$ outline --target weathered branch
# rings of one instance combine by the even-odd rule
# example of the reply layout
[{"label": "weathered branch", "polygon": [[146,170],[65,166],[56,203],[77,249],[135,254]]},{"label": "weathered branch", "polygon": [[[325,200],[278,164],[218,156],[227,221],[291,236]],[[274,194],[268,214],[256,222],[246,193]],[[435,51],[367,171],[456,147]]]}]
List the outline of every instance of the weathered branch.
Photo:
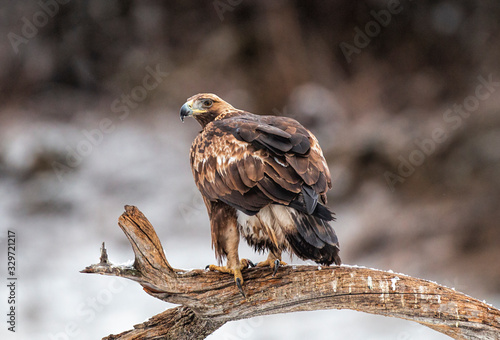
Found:
[{"label": "weathered branch", "polygon": [[119,218],[119,224],[131,243],[135,254],[134,266],[120,266],[109,263],[103,244],[100,263],[88,267],[81,272],[118,276],[136,281],[142,285],[147,293],[163,301],[183,305],[155,316],[134,329],[118,335],[111,335],[106,339],[142,339],[165,338],[202,339],[229,321],[271,314],[328,309],[348,309],[411,320],[458,339],[500,339],[500,310],[452,289],[428,281],[390,272],[358,267],[287,266],[280,269],[274,278],[270,269],[262,268],[251,268],[243,272],[246,300],[241,296],[230,275],[201,270],[183,271],[174,269],[169,265],[160,242],[151,224],[135,206],[125,206],[125,213]]}]

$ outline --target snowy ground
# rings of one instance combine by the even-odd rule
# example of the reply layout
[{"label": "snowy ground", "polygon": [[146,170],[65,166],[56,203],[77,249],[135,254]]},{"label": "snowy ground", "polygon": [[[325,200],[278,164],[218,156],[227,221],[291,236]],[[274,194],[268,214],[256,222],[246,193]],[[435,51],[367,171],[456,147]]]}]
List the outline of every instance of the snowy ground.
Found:
[{"label": "snowy ground", "polygon": [[[7,332],[5,323],[0,329],[0,339],[97,339],[112,333],[119,333],[172,306],[155,299],[144,293],[139,285],[128,280],[78,273],[86,266],[98,261],[100,243],[105,240],[111,261],[119,263],[132,259],[132,251],[125,237],[117,226],[117,219],[126,203],[138,206],[155,226],[171,264],[179,268],[201,268],[215,260],[211,249],[208,221],[202,202],[194,186],[188,163],[189,145],[199,128],[193,120],[181,125],[176,112],[154,114],[152,121],[138,122],[139,116],[115,123],[114,130],[103,135],[69,172],[58,177],[51,168],[35,165],[40,154],[65,154],[68,147],[75,149],[87,138],[83,130],[91,131],[99,126],[99,120],[83,118],[75,125],[53,124],[18,121],[2,129],[0,136],[2,163],[0,175],[0,236],[4,250],[6,230],[16,230],[17,237],[18,313],[16,334]],[[212,335],[209,339],[399,339],[446,339],[446,337],[415,323],[350,311],[333,310],[261,317],[227,324]],[[257,260],[264,257],[253,253],[246,245],[241,245],[242,256]],[[337,207],[337,216],[344,216],[345,225],[353,224],[345,207]],[[338,233],[345,241],[355,238],[339,226]],[[7,291],[4,281],[0,293],[4,301]],[[2,313],[6,313],[6,303],[2,302]],[[2,264],[2,278],[6,277],[4,264]],[[348,248],[350,240],[342,244]]]}]

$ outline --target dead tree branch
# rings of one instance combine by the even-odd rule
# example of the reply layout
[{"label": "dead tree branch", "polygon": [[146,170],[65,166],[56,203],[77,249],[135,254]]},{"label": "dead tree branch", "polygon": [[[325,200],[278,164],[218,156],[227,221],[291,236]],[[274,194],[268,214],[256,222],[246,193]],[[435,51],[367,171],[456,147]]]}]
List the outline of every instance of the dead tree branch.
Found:
[{"label": "dead tree branch", "polygon": [[227,322],[257,316],[291,312],[330,309],[348,309],[414,321],[457,339],[500,339],[500,310],[457,291],[432,282],[399,274],[366,268],[343,266],[339,267],[297,266],[287,266],[280,269],[274,278],[269,268],[250,268],[244,272],[246,299],[242,297],[235,285],[232,276],[203,270],[182,271],[172,268],[166,258],[161,244],[152,226],[142,213],[135,206],[125,206],[125,212],[119,219],[119,225],[131,243],[135,254],[135,263],[131,266],[112,265],[109,261],[103,244],[100,263],[85,268],[82,272],[124,277],[139,282],[148,294],[167,302],[182,305],[157,315],[146,322],[118,335],[110,335],[105,339],[203,339]]}]

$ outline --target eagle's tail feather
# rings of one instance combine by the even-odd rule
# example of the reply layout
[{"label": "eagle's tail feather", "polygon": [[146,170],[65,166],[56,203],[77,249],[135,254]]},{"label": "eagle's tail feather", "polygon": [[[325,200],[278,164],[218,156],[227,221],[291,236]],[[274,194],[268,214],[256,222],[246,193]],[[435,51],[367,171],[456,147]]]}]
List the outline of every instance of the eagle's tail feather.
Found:
[{"label": "eagle's tail feather", "polygon": [[[295,254],[302,259],[311,259],[319,264],[328,265],[334,263],[339,266],[342,263],[339,255],[339,243],[334,230],[328,223],[326,218],[324,219],[298,211],[295,211],[292,215],[295,221],[296,229],[286,234],[287,241]],[[323,207],[329,214],[331,220],[332,218],[331,212],[327,208]],[[318,203],[318,207],[322,206]]]},{"label": "eagle's tail feather", "polygon": [[335,216],[335,214],[326,207],[320,203],[318,203],[312,215],[322,220],[327,221],[331,221],[335,220],[334,214]]},{"label": "eagle's tail feather", "polygon": [[334,213],[332,212],[325,206],[318,201],[319,196],[310,186],[304,185],[300,194],[293,200],[289,203],[289,207],[291,207],[297,210],[306,214],[315,216],[321,219],[326,221],[330,221],[335,220]]}]

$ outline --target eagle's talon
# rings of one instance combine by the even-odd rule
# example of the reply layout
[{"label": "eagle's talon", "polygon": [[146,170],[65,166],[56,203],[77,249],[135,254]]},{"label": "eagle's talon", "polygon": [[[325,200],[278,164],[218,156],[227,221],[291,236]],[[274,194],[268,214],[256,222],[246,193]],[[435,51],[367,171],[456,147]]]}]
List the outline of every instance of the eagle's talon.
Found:
[{"label": "eagle's talon", "polygon": [[247,259],[242,259],[240,262],[240,263],[242,267],[242,268],[255,267],[255,265],[251,260]]},{"label": "eagle's talon", "polygon": [[278,259],[277,258],[274,262],[274,270],[272,276],[273,277],[275,277],[277,272],[280,265],[280,260]]},{"label": "eagle's talon", "polygon": [[278,259],[268,258],[267,260],[260,262],[255,266],[260,267],[269,267],[274,270],[273,271],[272,277],[276,277],[275,276],[277,273],[279,267],[281,266],[285,266],[288,264]]},{"label": "eagle's talon", "polygon": [[246,296],[243,290],[242,285],[242,280],[238,277],[234,279],[236,280],[235,281],[238,288],[243,297],[246,298]]},{"label": "eagle's talon", "polygon": [[251,261],[244,259],[240,261],[240,266],[236,268],[230,268],[226,266],[223,266],[209,265],[205,268],[211,271],[217,271],[223,273],[233,274],[234,276],[234,280],[238,289],[245,299],[246,297],[242,287],[244,281],[242,275],[241,270],[247,267]]}]

